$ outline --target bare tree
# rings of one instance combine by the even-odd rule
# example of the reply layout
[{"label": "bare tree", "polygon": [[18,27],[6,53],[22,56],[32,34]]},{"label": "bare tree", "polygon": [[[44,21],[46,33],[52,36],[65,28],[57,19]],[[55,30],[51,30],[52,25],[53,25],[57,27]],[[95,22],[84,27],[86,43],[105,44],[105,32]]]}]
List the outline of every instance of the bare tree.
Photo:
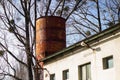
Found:
[{"label": "bare tree", "polygon": [[[68,21],[68,24],[70,25],[67,26],[68,30],[67,32],[68,38],[73,35],[73,41],[75,38],[75,42],[91,36],[91,35],[96,34],[102,31],[107,28],[108,28],[117,23],[120,22],[119,19],[120,21],[120,1],[118,0],[87,0],[85,4],[76,10],[71,16]],[[72,43],[69,44],[73,44],[72,41],[69,40],[71,39],[67,39]],[[77,35],[77,39],[76,37]]]},{"label": "bare tree", "polygon": [[[1,11],[0,12],[0,19],[2,23],[1,28],[0,37],[0,46],[10,57],[11,55],[11,59],[13,59],[15,63],[18,62],[20,65],[17,70],[9,60],[10,59],[6,60],[8,58],[4,58],[4,59],[9,65],[13,71],[8,72],[4,70],[3,69],[1,74],[5,76],[9,76],[17,80],[21,80],[22,78],[16,74],[20,72],[22,74],[19,69],[21,69],[26,68],[27,70],[28,80],[32,80],[35,79],[34,72],[34,67],[35,65],[39,65],[41,67],[39,64],[39,61],[36,59],[35,54],[35,42],[36,30],[35,32],[36,26],[36,20],[38,17],[45,16],[57,16],[64,17],[66,20],[67,21],[72,14],[81,6],[83,5],[83,3],[87,0],[1,0],[0,3],[1,4],[0,7]],[[16,55],[21,54],[27,56],[25,57],[26,61],[22,60]],[[20,53],[19,53],[20,51],[24,51]],[[68,3],[69,1],[69,5]],[[5,36],[5,40],[4,38]]]},{"label": "bare tree", "polygon": [[[118,0],[70,0],[0,0],[0,18],[1,22],[0,37],[0,46],[3,51],[14,59],[15,64],[19,64],[20,65],[16,70],[16,66],[13,66],[11,62],[10,63],[9,58],[2,56],[3,60],[9,65],[10,71],[3,69],[0,68],[1,70],[0,75],[4,75],[3,77],[4,79],[4,76],[9,76],[15,79],[20,80],[22,76],[21,74],[21,77],[16,74],[19,73],[23,73],[19,71],[21,70],[20,69],[26,68],[27,70],[28,79],[31,80],[35,79],[33,68],[36,64],[38,65],[39,61],[36,59],[35,54],[35,42],[36,30],[35,32],[36,26],[36,20],[38,17],[47,16],[57,16],[62,17],[66,19],[67,29],[67,37],[73,37],[75,34],[75,39],[77,39],[78,40],[74,40],[74,38],[68,39],[71,40],[70,43],[74,43],[78,41],[100,32],[106,28],[110,27],[110,26],[120,22],[120,1]],[[26,61],[23,60],[19,58],[20,54],[26,55],[25,56]]]},{"label": "bare tree", "polygon": [[[25,66],[19,63],[18,62],[16,66],[15,64],[16,76],[23,80],[28,80],[28,77],[26,77],[27,75],[27,71]],[[26,62],[26,56],[23,54],[19,54],[18,56],[21,61]],[[25,53],[21,51],[20,53]]]},{"label": "bare tree", "polygon": [[[33,13],[37,12],[35,10],[37,9],[34,9],[36,4],[36,0],[34,1],[28,0],[30,1],[26,0],[20,0],[16,2],[16,0],[3,0],[1,3],[1,7],[3,11],[0,13],[2,14],[0,18],[1,18],[1,20],[4,24],[3,30],[6,31],[7,37],[8,37],[7,35],[11,36],[10,40],[8,40],[6,41],[8,42],[4,42],[7,40],[3,40],[2,41],[1,43],[0,41],[0,46],[14,59],[21,64],[25,66],[28,72],[28,78],[29,80],[33,80],[33,73],[32,68],[35,64],[33,62],[32,58],[34,58],[36,60],[34,56],[34,50],[35,38],[34,34],[35,36],[35,25],[36,15],[31,16],[33,15],[30,13],[35,12]],[[15,51],[12,49],[10,48],[13,48],[19,50],[23,50],[26,56],[27,62],[24,62],[17,57],[16,54],[17,56],[17,51]],[[18,78],[19,79],[16,75],[10,75],[10,74],[7,76],[14,76],[14,78]],[[18,21],[21,19],[22,17],[22,21]],[[9,41],[11,40],[14,40],[10,42]],[[6,43],[6,45],[4,44]],[[5,73],[4,75],[6,75]]]}]

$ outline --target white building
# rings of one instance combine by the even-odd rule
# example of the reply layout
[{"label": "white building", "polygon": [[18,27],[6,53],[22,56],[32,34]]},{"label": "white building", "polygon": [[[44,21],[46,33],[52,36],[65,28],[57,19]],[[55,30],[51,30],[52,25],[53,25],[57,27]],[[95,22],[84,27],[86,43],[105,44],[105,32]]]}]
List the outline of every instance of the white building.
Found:
[{"label": "white building", "polygon": [[[44,68],[48,69],[44,71],[44,80],[120,80],[120,24],[118,24],[114,26],[109,28],[110,29],[105,30],[100,33],[90,37],[69,47],[62,50],[61,51],[47,57],[43,59],[44,64]],[[89,45],[87,46],[85,46],[81,45],[81,42],[84,42]],[[92,48],[96,50],[94,50],[90,49]]]}]

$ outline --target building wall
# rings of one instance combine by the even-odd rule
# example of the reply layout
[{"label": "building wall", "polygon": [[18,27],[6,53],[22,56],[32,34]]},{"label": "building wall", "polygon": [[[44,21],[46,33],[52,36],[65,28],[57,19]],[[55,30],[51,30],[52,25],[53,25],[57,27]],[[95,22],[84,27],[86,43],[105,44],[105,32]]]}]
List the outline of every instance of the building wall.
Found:
[{"label": "building wall", "polygon": [[[120,75],[119,77],[120,71],[120,35],[119,33],[115,35],[113,35],[110,37],[105,39],[98,42],[99,44],[95,46],[92,47],[96,48],[100,48],[102,50],[98,51],[92,51],[91,49],[83,50],[85,51],[77,50],[73,52],[68,53],[70,54],[74,54],[63,58],[54,60],[54,61],[44,65],[44,67],[48,70],[50,74],[55,74],[55,78],[57,78],[54,80],[62,80],[62,72],[67,69],[69,69],[69,80],[79,80],[78,66],[83,65],[87,63],[91,63],[91,76],[92,80],[120,80]],[[111,55],[113,55],[113,68],[107,69],[103,69],[103,61],[101,60],[106,57]],[[46,71],[44,71],[44,80],[50,80],[49,77],[48,72]]]}]

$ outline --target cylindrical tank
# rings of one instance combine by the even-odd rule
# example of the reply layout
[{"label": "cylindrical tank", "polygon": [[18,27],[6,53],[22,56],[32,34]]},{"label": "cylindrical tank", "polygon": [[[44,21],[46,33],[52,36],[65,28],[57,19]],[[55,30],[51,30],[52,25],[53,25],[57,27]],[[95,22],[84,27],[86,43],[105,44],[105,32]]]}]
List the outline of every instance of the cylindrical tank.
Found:
[{"label": "cylindrical tank", "polygon": [[38,60],[39,58],[39,60],[54,53],[59,51],[66,47],[66,41],[65,26],[65,19],[60,17],[54,16],[44,16],[46,17],[41,17],[37,19],[36,24],[36,56]]}]

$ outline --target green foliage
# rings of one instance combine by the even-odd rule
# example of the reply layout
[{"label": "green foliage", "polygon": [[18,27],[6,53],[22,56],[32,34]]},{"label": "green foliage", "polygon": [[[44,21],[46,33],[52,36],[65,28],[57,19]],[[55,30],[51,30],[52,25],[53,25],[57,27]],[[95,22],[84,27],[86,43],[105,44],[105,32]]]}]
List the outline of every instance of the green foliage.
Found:
[{"label": "green foliage", "polygon": [[0,56],[3,56],[4,55],[4,51],[2,50],[0,50]]},{"label": "green foliage", "polygon": [[9,21],[10,25],[10,27],[8,29],[9,32],[13,33],[15,29],[15,21],[13,19]]},{"label": "green foliage", "polygon": [[75,0],[77,2],[80,0]]},{"label": "green foliage", "polygon": [[111,26],[115,25],[114,22],[110,22],[107,24],[109,27],[113,27]]},{"label": "green foliage", "polygon": [[59,15],[61,12],[61,10],[59,10],[55,13]]},{"label": "green foliage", "polygon": [[90,31],[86,31],[85,33],[88,37],[89,35],[90,37],[91,33]]},{"label": "green foliage", "polygon": [[69,11],[70,7],[69,9],[69,6],[65,6],[64,11]]},{"label": "green foliage", "polygon": [[8,30],[11,34],[12,33],[15,31],[15,27],[9,27]]},{"label": "green foliage", "polygon": [[12,33],[13,31],[12,27],[9,27],[8,31]]},{"label": "green foliage", "polygon": [[13,19],[9,21],[11,22],[9,23],[14,24],[14,20]]}]

